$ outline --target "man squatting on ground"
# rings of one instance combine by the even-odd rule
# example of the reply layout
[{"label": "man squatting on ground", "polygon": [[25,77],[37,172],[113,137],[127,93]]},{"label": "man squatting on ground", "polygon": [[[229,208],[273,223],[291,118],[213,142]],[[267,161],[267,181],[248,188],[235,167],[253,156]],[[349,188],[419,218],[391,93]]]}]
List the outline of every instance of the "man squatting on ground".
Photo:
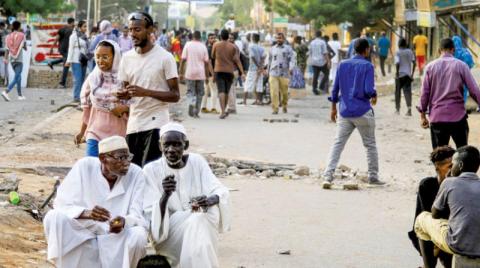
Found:
[{"label": "man squatting on ground", "polygon": [[452,166],[449,176],[441,183],[439,191],[436,197],[430,212],[423,211],[416,219],[414,228],[418,238],[424,241],[430,241],[441,250],[450,254],[455,254],[453,267],[480,267],[480,203],[477,201],[480,195],[480,180],[477,174],[480,164],[480,154],[477,148],[470,146],[465,146],[458,149],[453,157]]},{"label": "man squatting on ground", "polygon": [[157,254],[165,256],[172,267],[190,268],[205,267],[219,267],[217,255],[218,232],[228,231],[230,223],[229,200],[229,191],[215,176],[204,158],[197,154],[183,154],[190,147],[185,128],[177,123],[169,123],[160,130],[160,141],[163,157],[156,161],[152,162],[144,167],[144,172],[147,178],[147,183],[144,204],[145,217],[150,223],[152,237]]},{"label": "man squatting on ground", "polygon": [[[415,218],[423,212],[431,212],[431,209],[438,192],[441,184],[445,179],[452,166],[452,157],[455,153],[455,150],[449,146],[437,147],[430,155],[430,159],[434,166],[437,176],[435,177],[428,177],[422,180],[419,184],[415,214]],[[414,246],[419,252],[423,259],[424,267],[422,268],[436,268],[438,258],[440,260],[444,267],[451,267],[452,255],[442,251],[435,255],[434,244],[430,241],[426,241],[418,239],[413,228],[408,234]]]},{"label": "man squatting on ground", "polygon": [[118,136],[113,136],[102,140],[99,144],[99,157],[85,157],[77,162],[59,187],[54,203],[54,209],[49,211],[44,218],[44,225],[48,246],[48,260],[55,262],[56,267],[87,267],[91,268],[100,267],[122,268],[135,267],[139,260],[145,256],[147,241],[147,223],[143,216],[143,201],[145,182],[145,178],[141,169],[136,165],[130,163],[132,156],[129,152],[125,138]]}]

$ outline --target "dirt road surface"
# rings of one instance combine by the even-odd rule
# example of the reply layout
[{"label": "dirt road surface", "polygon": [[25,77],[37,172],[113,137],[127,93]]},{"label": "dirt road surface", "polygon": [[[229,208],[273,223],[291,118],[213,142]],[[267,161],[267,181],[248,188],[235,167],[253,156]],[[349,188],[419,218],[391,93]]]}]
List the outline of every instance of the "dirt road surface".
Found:
[{"label": "dirt road surface", "polygon": [[[221,179],[232,190],[233,208],[233,231],[221,235],[219,247],[221,267],[419,267],[421,260],[410,244],[406,234],[411,228],[414,214],[416,184],[423,177],[434,174],[433,166],[428,163],[430,148],[429,131],[420,129],[418,113],[411,117],[395,116],[391,94],[387,94],[379,99],[375,112],[377,123],[377,142],[379,147],[381,179],[388,183],[386,187],[368,188],[362,185],[360,191],[322,190],[317,176],[293,181],[280,178],[264,179],[235,176]],[[238,106],[238,114],[221,121],[215,115],[201,115],[201,119],[183,118],[192,144],[191,151],[229,158],[306,165],[315,170],[325,168],[327,155],[336,130],[335,124],[329,122],[329,104],[324,96],[309,96],[304,99],[291,101],[288,114],[272,115],[269,107]],[[81,112],[69,108],[43,125],[39,119],[51,117],[50,109],[38,109],[32,118],[14,113],[0,117],[3,123],[11,119],[23,135],[11,136],[0,144],[0,176],[8,176],[14,173],[21,179],[19,193],[28,193],[43,201],[53,186],[56,170],[69,167],[84,154],[84,144],[79,148],[73,145],[73,136],[79,127]],[[40,223],[18,208],[3,204],[0,208],[0,267],[50,267],[44,260],[46,247]],[[345,149],[340,162],[352,168],[366,171],[366,159],[359,135],[355,132]],[[479,114],[470,115],[471,143],[479,146],[480,129]],[[298,119],[298,123],[269,123],[262,120],[273,118]],[[281,255],[277,252],[290,250],[290,255]]]}]

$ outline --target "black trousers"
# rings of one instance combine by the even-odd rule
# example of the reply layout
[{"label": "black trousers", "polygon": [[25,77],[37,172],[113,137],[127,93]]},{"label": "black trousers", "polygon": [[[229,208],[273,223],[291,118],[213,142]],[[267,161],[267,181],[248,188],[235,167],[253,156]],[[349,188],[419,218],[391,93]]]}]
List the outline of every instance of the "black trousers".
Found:
[{"label": "black trousers", "polygon": [[446,122],[432,123],[430,124],[431,136],[432,148],[434,149],[437,147],[447,145],[449,144],[450,137],[452,138],[457,148],[459,148],[468,144],[468,140],[469,128],[467,118],[468,118],[467,114],[463,119],[457,122]]},{"label": "black trousers", "polygon": [[379,56],[380,61],[380,65],[381,71],[383,76],[386,76],[385,69],[385,62],[387,58],[387,56]]},{"label": "black trousers", "polygon": [[395,98],[396,110],[398,111],[400,110],[401,96],[401,92],[403,88],[403,91],[407,106],[410,109],[412,105],[412,90],[411,88],[412,80],[409,76],[405,76],[399,78],[395,80],[396,86],[395,94]]},{"label": "black trousers", "polygon": [[159,129],[154,129],[150,130],[126,135],[126,140],[130,151],[134,156],[131,162],[141,167],[150,162],[159,159],[162,155],[159,144]]},{"label": "black trousers", "polygon": [[66,67],[65,64],[67,59],[68,53],[61,53],[62,55],[62,59],[59,59],[51,61],[51,64],[54,65],[61,63],[62,63],[63,67],[63,69],[61,79],[59,84],[63,86],[65,86],[69,70],[69,67]]},{"label": "black trousers", "polygon": [[320,72],[324,73],[323,74],[323,77],[320,83],[320,90],[325,91],[323,92],[328,92],[328,88],[329,70],[327,64],[322,65],[324,66],[316,66],[312,65],[313,71],[313,75],[312,90],[316,95],[318,92],[318,80]]}]

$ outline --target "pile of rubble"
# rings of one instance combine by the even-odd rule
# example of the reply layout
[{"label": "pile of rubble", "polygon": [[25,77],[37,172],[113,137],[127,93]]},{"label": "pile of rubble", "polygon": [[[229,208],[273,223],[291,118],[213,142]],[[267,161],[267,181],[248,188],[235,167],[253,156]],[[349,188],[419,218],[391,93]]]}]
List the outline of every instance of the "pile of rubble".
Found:
[{"label": "pile of rubble", "polygon": [[[261,179],[274,178],[282,178],[290,180],[312,179],[319,182],[321,181],[322,170],[312,170],[306,166],[298,166],[291,164],[277,164],[253,161],[237,160],[232,160],[211,156],[207,156],[206,158],[215,175],[219,177],[236,176],[243,176],[249,178],[257,178]],[[347,190],[358,190],[360,184],[364,184],[368,183],[368,173],[352,169],[345,165],[340,165],[335,171],[334,176],[336,188]]]},{"label": "pile of rubble", "polygon": [[207,156],[207,160],[215,175],[222,177],[232,175],[237,175],[253,177],[255,176],[261,178],[280,177],[284,177],[288,179],[299,179],[303,177],[309,177],[314,175],[308,167],[304,166],[298,166],[291,164],[277,164],[253,161],[237,160],[231,160],[217,157]]}]

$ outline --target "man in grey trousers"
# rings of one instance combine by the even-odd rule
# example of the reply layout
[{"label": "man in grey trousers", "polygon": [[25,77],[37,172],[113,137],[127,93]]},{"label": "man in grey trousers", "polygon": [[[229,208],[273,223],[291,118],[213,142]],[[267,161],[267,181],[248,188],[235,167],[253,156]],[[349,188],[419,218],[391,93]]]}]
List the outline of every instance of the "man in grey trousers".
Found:
[{"label": "man in grey trousers", "polygon": [[[331,97],[328,98],[332,102],[331,111],[331,120],[338,123],[337,134],[329,155],[327,167],[323,175],[324,178],[323,189],[330,189],[333,182],[333,175],[336,168],[345,145],[353,131],[358,129],[367,152],[369,184],[376,185],[386,184],[378,179],[378,155],[375,137],[375,123],[374,112],[372,106],[376,104],[377,98],[374,81],[374,66],[368,59],[370,51],[369,43],[366,39],[360,38],[355,41],[354,47],[357,55],[352,58],[341,62],[338,68]],[[340,115],[337,122],[337,104],[339,101]]]}]

